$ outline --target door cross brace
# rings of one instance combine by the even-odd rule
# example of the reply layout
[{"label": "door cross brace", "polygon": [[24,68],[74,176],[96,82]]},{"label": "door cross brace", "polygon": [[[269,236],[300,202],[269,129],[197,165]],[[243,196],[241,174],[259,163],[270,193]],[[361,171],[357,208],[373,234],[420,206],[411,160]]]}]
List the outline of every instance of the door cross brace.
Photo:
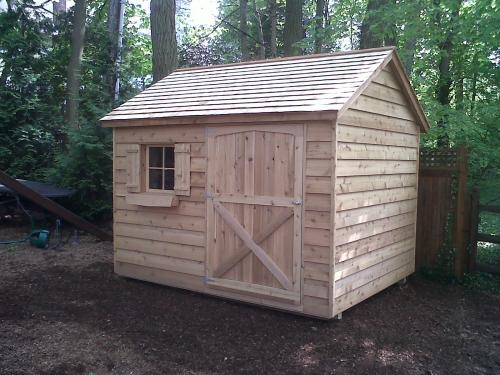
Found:
[{"label": "door cross brace", "polygon": [[252,238],[242,225],[235,219],[229,211],[218,202],[214,200],[213,203],[213,207],[232,229],[243,242],[246,247],[251,250],[254,254],[273,275],[284,288],[288,290],[293,290],[293,285],[287,277],[274,261]]}]

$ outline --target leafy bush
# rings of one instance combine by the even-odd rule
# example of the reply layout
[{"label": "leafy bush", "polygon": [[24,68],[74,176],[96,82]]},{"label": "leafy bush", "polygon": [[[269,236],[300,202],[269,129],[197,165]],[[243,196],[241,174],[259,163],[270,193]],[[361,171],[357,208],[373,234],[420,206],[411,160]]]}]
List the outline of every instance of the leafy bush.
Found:
[{"label": "leafy bush", "polygon": [[74,189],[75,193],[72,199],[72,208],[88,219],[105,219],[111,217],[112,209],[112,138],[110,129],[106,129],[94,124],[85,124],[80,130],[68,130],[67,151],[59,153],[56,157],[54,167],[47,172],[47,180],[58,185]]}]

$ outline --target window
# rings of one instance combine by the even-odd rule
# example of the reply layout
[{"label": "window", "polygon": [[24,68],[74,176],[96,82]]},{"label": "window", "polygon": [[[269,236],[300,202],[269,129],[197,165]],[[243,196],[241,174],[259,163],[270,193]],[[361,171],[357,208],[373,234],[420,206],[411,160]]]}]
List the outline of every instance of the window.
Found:
[{"label": "window", "polygon": [[174,146],[147,146],[147,163],[146,186],[148,191],[163,190],[174,190],[175,180],[175,150]]}]

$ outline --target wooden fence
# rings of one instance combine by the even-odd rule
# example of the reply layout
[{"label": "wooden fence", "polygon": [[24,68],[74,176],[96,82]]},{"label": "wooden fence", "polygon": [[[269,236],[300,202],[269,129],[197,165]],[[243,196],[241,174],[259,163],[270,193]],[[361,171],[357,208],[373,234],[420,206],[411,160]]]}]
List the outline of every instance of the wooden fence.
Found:
[{"label": "wooden fence", "polygon": [[467,169],[468,155],[465,146],[457,149],[431,150],[433,151],[421,150],[419,160],[420,167],[419,176],[416,257],[416,269],[446,267],[457,277],[462,277],[469,263],[468,251],[469,223],[469,197],[467,193]]}]

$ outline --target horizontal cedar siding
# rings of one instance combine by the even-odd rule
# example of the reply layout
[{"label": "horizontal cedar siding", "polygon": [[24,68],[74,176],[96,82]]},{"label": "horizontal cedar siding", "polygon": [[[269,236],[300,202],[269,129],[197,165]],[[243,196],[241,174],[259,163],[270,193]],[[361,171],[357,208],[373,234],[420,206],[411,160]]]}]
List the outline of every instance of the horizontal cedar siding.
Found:
[{"label": "horizontal cedar siding", "polygon": [[331,220],[330,216],[332,168],[332,122],[315,122],[307,124],[306,137],[306,157],[304,182],[305,187],[303,247],[303,295],[304,313],[322,311],[324,316],[329,316],[328,308],[329,304],[330,272],[330,257],[331,247],[330,224]]},{"label": "horizontal cedar siding", "polygon": [[[202,290],[203,284],[200,276],[204,276],[205,246],[205,216],[206,208],[204,199],[206,160],[205,130],[203,126],[169,126],[167,127],[150,127],[116,128],[114,136],[114,201],[115,265],[117,273],[145,280],[153,281],[185,288]],[[128,144],[172,144],[177,142],[190,143],[191,169],[191,196],[179,196],[179,206],[169,208],[161,207],[144,207],[126,204],[126,149]]]},{"label": "horizontal cedar siding", "polygon": [[385,69],[366,89],[338,121],[338,145],[336,174],[335,259],[334,313],[340,312],[368,297],[411,273],[414,267],[415,217],[417,191],[418,127],[397,82]]}]

